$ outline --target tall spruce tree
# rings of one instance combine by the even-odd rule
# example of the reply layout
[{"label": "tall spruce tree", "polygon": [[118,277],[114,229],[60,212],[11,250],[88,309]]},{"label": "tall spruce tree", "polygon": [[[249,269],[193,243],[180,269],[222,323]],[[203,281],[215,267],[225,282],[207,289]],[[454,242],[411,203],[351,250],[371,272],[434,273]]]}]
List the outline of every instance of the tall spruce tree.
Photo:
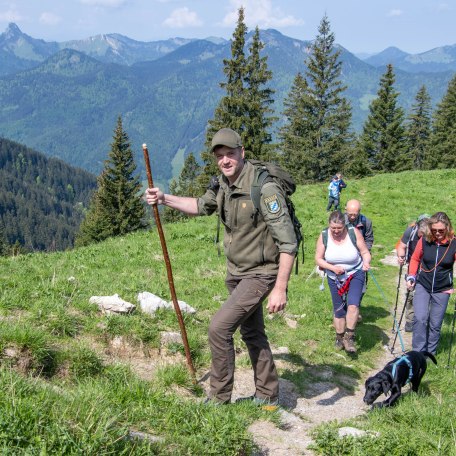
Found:
[{"label": "tall spruce tree", "polygon": [[303,183],[310,180],[308,171],[312,166],[310,155],[306,153],[312,146],[310,138],[312,130],[312,99],[308,99],[310,96],[306,79],[299,72],[294,79],[292,86],[289,93],[284,101],[284,110],[283,114],[287,120],[279,132],[279,136],[281,152],[281,161],[284,168],[288,169],[295,181]]},{"label": "tall spruce tree", "polygon": [[431,144],[429,154],[426,158],[426,168],[430,169],[439,168],[451,168],[456,167],[456,76],[454,76],[450,82],[446,93],[434,112],[432,130],[430,142]]},{"label": "tall spruce tree", "polygon": [[[296,83],[303,83],[297,78],[288,99],[285,114],[289,125],[305,125],[303,132],[307,135],[306,144],[306,149],[293,151],[298,158],[292,161],[296,164],[301,161],[302,170],[295,170],[289,169],[292,174],[302,176],[302,181],[317,180],[324,180],[340,170],[345,158],[353,144],[353,135],[350,130],[351,118],[351,108],[349,102],[342,94],[346,89],[341,80],[342,63],[339,58],[341,50],[336,50],[334,45],[335,37],[330,28],[330,22],[325,14],[320,23],[317,37],[310,47],[305,76],[306,80],[306,87],[302,86],[303,100],[296,99]],[[287,136],[295,130],[286,126],[281,131],[282,145],[288,155],[293,152],[289,145],[294,141]],[[305,116],[300,120],[295,118],[298,116]],[[297,105],[291,105],[294,99]]]},{"label": "tall spruce tree", "polygon": [[404,162],[407,162],[406,149],[406,139],[404,125],[404,113],[402,108],[396,105],[399,94],[394,87],[395,77],[392,65],[389,64],[385,73],[381,78],[377,98],[372,101],[369,108],[370,113],[364,125],[362,133],[360,137],[359,144],[361,149],[368,159],[370,168],[374,171],[393,172],[403,169]]},{"label": "tall spruce tree", "polygon": [[103,240],[109,237],[123,235],[144,228],[147,224],[145,220],[145,207],[141,198],[141,185],[138,177],[133,174],[136,168],[127,133],[123,129],[121,116],[119,116],[114,134],[110,152],[104,168],[98,179],[98,187],[93,196],[86,218],[82,223],[76,239],[76,246],[85,245]]},{"label": "tall spruce tree", "polygon": [[225,94],[221,99],[214,113],[214,118],[209,120],[206,135],[206,150],[200,153],[204,166],[198,181],[200,189],[205,188],[211,177],[219,173],[210,150],[211,141],[215,133],[222,128],[231,128],[239,133],[245,147],[247,158],[264,158],[269,155],[270,149],[263,147],[272,140],[267,129],[272,125],[275,117],[270,116],[273,90],[264,87],[273,76],[267,67],[267,58],[259,56],[263,46],[260,38],[258,28],[254,33],[248,54],[245,53],[247,29],[245,22],[244,7],[238,9],[238,18],[236,27],[233,33],[231,45],[231,58],[223,61],[226,80],[220,83],[221,88],[225,90]]},{"label": "tall spruce tree", "polygon": [[416,94],[415,101],[412,107],[411,112],[407,119],[406,130],[407,144],[408,150],[406,164],[406,169],[412,169],[419,170],[423,169],[430,143],[431,127],[431,99],[424,84]]},{"label": "tall spruce tree", "polygon": [[233,33],[231,45],[231,58],[223,60],[226,81],[220,83],[220,86],[225,92],[214,112],[214,118],[208,121],[208,127],[206,133],[206,150],[201,153],[201,157],[204,164],[203,170],[198,181],[200,188],[205,188],[211,177],[218,174],[219,172],[210,150],[212,138],[217,131],[222,128],[231,128],[239,133],[242,137],[244,130],[246,111],[246,104],[245,97],[246,89],[244,84],[247,72],[247,59],[245,55],[245,47],[247,27],[244,21],[244,9],[242,6],[238,12],[238,16],[237,25]]},{"label": "tall spruce tree", "polygon": [[267,56],[261,56],[260,53],[264,46],[260,39],[260,33],[257,25],[249,49],[249,55],[247,61],[247,71],[245,79],[247,89],[246,104],[247,117],[243,137],[243,142],[247,156],[257,159],[269,161],[273,158],[271,155],[271,148],[267,147],[271,140],[271,136],[270,129],[273,123],[277,118],[272,116],[273,110],[271,107],[274,102],[273,97],[274,91],[266,85],[272,78],[272,73],[267,66]]}]

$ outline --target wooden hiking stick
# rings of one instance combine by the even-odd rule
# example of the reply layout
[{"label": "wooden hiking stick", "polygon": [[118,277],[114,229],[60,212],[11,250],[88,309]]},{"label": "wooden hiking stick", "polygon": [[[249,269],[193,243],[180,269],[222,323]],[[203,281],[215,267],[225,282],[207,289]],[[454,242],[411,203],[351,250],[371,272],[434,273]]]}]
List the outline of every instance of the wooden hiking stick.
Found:
[{"label": "wooden hiking stick", "polygon": [[[165,262],[169,286],[173,304],[178,320],[186,356],[187,364],[194,382],[196,382],[195,371],[192,361],[186,330],[182,315],[176,295],[173,278],[172,270],[164,234],[161,223],[157,204],[154,204],[152,207],[162,249]],[[143,144],[143,151],[148,181],[149,188],[153,188],[154,186],[150,164],[148,149],[146,144]]]}]

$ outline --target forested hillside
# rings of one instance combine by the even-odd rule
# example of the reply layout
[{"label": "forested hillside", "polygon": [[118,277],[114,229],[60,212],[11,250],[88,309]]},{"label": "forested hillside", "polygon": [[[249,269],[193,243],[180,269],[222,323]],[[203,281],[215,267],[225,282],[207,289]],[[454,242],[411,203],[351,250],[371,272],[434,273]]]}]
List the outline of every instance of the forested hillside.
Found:
[{"label": "forested hillside", "polygon": [[[68,49],[60,50],[48,57],[54,46],[42,52],[39,62],[34,60],[34,68],[0,77],[0,134],[51,156],[56,156],[75,166],[79,166],[98,174],[107,153],[113,126],[120,114],[130,139],[139,171],[143,171],[141,143],[149,143],[153,168],[157,179],[167,183],[191,151],[198,159],[203,150],[206,127],[223,92],[219,84],[224,81],[223,60],[230,57],[230,43],[199,40],[179,46],[156,60],[139,62],[131,66],[108,63],[99,56],[92,58],[88,48],[81,45],[76,47],[86,53]],[[261,30],[260,37],[265,46],[260,53],[268,58],[268,67],[272,72],[270,87],[275,90],[273,108],[278,119],[270,129],[275,141],[278,129],[283,123],[283,103],[298,72],[305,72],[310,42],[288,37],[275,30]],[[359,132],[368,114],[369,102],[375,98],[380,78],[385,68],[376,68],[360,60],[344,48],[337,46],[343,66],[341,80],[347,87],[346,95],[353,109],[352,128]],[[429,73],[410,73],[396,70],[396,83],[399,94],[398,103],[408,112],[420,87],[425,84],[433,105],[441,101],[453,72]],[[5,45],[18,52],[19,38],[27,39],[15,30],[16,40],[4,38]],[[122,61],[128,61],[129,47],[122,47]],[[15,54],[11,52],[0,57],[2,65]],[[246,48],[252,43],[252,30],[246,35]],[[43,43],[32,41],[36,55]]]},{"label": "forested hillside", "polygon": [[20,244],[25,251],[62,250],[73,246],[74,238],[92,193],[96,186],[96,177],[86,171],[68,165],[59,159],[51,158],[19,144],[0,137],[0,227],[3,231],[4,241],[11,246]]}]

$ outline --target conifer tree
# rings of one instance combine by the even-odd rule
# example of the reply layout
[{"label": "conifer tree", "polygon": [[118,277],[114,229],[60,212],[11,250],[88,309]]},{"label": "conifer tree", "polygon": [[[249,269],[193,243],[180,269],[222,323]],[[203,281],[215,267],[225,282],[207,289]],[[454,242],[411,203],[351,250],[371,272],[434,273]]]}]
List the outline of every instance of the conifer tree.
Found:
[{"label": "conifer tree", "polygon": [[263,46],[257,28],[254,34],[248,55],[245,53],[247,29],[244,18],[244,10],[242,6],[238,11],[238,18],[236,27],[232,37],[231,48],[231,58],[223,61],[226,80],[219,84],[226,93],[221,99],[214,113],[214,118],[209,120],[206,135],[206,150],[201,153],[204,167],[198,181],[200,189],[205,188],[212,176],[219,174],[210,149],[211,139],[220,128],[231,128],[240,134],[246,151],[246,158],[264,158],[271,151],[264,146],[271,141],[271,137],[267,129],[273,124],[274,117],[270,116],[273,90],[264,87],[273,76],[267,67],[267,57],[259,57]]},{"label": "conifer tree", "polygon": [[373,100],[369,107],[370,113],[364,125],[359,144],[363,152],[368,158],[370,168],[374,171],[392,172],[403,169],[404,162],[407,162],[406,151],[406,143],[405,130],[403,125],[404,119],[404,113],[402,108],[397,106],[397,99],[399,94],[394,87],[395,77],[392,65],[389,64],[385,73],[381,78],[377,98]]},{"label": "conifer tree", "polygon": [[273,123],[278,118],[271,116],[274,110],[270,107],[274,102],[273,97],[274,91],[265,85],[272,79],[272,73],[267,66],[267,56],[260,56],[260,53],[264,46],[260,39],[260,35],[258,25],[255,30],[249,50],[249,55],[247,61],[247,73],[245,79],[247,89],[246,104],[247,118],[243,138],[243,142],[247,157],[251,157],[256,159],[270,161],[272,157],[270,153],[271,149],[267,147],[271,140],[270,129]]},{"label": "conifer tree", "polygon": [[408,153],[408,163],[407,169],[412,169],[419,170],[423,169],[430,142],[429,141],[431,133],[431,99],[424,84],[416,94],[415,101],[412,107],[411,112],[407,119],[406,130]]},{"label": "conifer tree", "polygon": [[214,118],[208,121],[208,127],[206,133],[206,150],[201,153],[201,157],[204,163],[203,171],[200,176],[199,183],[200,189],[205,188],[211,177],[220,174],[210,151],[212,138],[217,131],[222,128],[231,128],[236,131],[242,136],[244,130],[246,110],[245,95],[246,90],[244,83],[247,72],[247,60],[244,52],[247,31],[247,27],[244,21],[244,9],[242,6],[238,12],[238,18],[237,25],[233,33],[231,45],[231,58],[223,60],[226,81],[220,83],[220,86],[225,92],[214,112]]},{"label": "conifer tree", "polygon": [[110,152],[102,172],[98,178],[98,187],[93,196],[86,218],[82,223],[76,241],[76,245],[85,245],[103,240],[109,237],[123,235],[145,227],[145,208],[141,198],[141,185],[138,177],[133,174],[136,168],[127,133],[123,129],[121,116],[119,116],[114,134]]},{"label": "conifer tree", "polygon": [[430,142],[431,143],[429,156],[426,159],[426,168],[430,169],[439,168],[451,168],[456,167],[456,76],[454,76],[450,82],[446,93],[434,112],[432,130]]},{"label": "conifer tree", "polygon": [[6,256],[8,252],[8,244],[5,235],[3,226],[0,222],[0,256]]},{"label": "conifer tree", "polygon": [[[350,131],[351,115],[351,108],[349,102],[343,95],[346,88],[341,81],[342,62],[339,60],[340,50],[336,50],[334,46],[335,37],[330,28],[329,20],[325,14],[320,23],[317,36],[310,49],[305,76],[307,88],[303,92],[302,107],[292,105],[293,98],[297,102],[295,94],[290,94],[285,114],[290,125],[305,124],[306,144],[306,149],[294,151],[297,155],[302,154],[302,171],[288,169],[295,175],[300,174],[303,180],[324,180],[339,171],[345,158],[353,143],[353,135]],[[283,147],[288,148],[287,155],[292,152],[288,145],[292,143],[287,137],[287,125],[281,132]],[[295,119],[298,115],[305,117],[301,120]]]},{"label": "conifer tree", "polygon": [[295,78],[289,93],[287,97],[284,101],[284,110],[283,114],[287,120],[279,132],[280,145],[281,151],[281,161],[284,168],[288,169],[295,181],[303,183],[310,180],[308,171],[312,166],[310,159],[310,155],[306,153],[311,147],[311,142],[310,137],[312,130],[312,99],[311,101],[306,79],[299,72]]},{"label": "conifer tree", "polygon": [[[200,192],[199,186],[197,184],[197,180],[201,172],[201,167],[197,162],[193,154],[191,152],[186,158],[181,172],[177,180],[173,179],[170,184],[170,193],[174,195],[194,197],[199,196]],[[188,217],[180,211],[177,211],[166,206],[163,213],[164,220],[170,222]]]}]

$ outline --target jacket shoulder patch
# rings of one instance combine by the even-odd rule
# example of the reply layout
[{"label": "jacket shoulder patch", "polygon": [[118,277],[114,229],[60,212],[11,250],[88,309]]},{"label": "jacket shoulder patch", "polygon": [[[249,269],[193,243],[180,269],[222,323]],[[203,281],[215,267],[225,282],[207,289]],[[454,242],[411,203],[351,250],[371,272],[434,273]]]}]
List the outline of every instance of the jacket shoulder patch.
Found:
[{"label": "jacket shoulder patch", "polygon": [[279,212],[281,208],[279,200],[276,193],[272,195],[267,197],[263,200],[267,208],[268,212],[272,213],[270,214],[275,214]]}]

